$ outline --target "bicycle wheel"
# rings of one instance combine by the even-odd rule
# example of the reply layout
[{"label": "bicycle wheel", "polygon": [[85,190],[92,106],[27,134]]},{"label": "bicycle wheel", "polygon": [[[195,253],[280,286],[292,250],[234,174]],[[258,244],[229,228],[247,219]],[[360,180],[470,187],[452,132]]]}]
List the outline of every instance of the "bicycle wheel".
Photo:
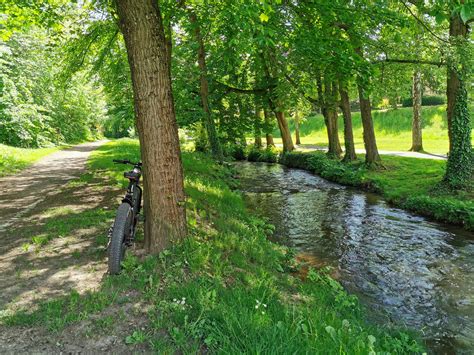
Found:
[{"label": "bicycle wheel", "polygon": [[132,220],[132,210],[129,204],[123,202],[118,208],[116,217],[114,222],[112,234],[108,250],[108,268],[109,274],[114,275],[120,273],[121,269],[121,263],[125,254],[126,244],[125,246],[126,237],[130,232]]}]

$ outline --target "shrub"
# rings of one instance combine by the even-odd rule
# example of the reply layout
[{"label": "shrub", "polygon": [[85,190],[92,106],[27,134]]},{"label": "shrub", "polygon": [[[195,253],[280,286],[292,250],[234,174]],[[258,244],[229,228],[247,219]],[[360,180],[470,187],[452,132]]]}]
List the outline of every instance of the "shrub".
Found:
[{"label": "shrub", "polygon": [[253,145],[251,145],[248,149],[248,158],[247,156],[248,161],[255,162],[261,162],[276,163],[278,160],[278,154],[275,148],[271,147],[267,147],[266,149],[262,149],[258,148]]},{"label": "shrub", "polygon": [[[422,98],[422,106],[431,106],[442,105],[446,103],[446,101],[445,97],[441,96],[425,96],[423,97]],[[402,106],[405,107],[412,107],[413,103],[413,101],[411,97],[407,98],[402,101]]]},{"label": "shrub", "polygon": [[239,160],[245,160],[246,158],[246,153],[244,147],[240,144],[230,143],[223,146],[223,152],[224,156],[234,158],[232,159]]}]

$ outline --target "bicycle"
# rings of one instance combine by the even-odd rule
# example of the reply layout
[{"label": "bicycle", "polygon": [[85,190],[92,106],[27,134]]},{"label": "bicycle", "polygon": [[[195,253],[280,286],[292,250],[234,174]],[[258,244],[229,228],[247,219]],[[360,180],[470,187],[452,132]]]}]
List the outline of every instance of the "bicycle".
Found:
[{"label": "bicycle", "polygon": [[109,274],[114,275],[119,274],[121,270],[121,263],[124,258],[126,248],[131,246],[135,238],[136,228],[138,222],[141,209],[142,189],[140,186],[140,182],[142,166],[141,162],[135,163],[128,160],[113,160],[114,163],[118,164],[133,165],[133,170],[124,173],[124,177],[129,180],[126,194],[117,210],[116,217],[109,233],[108,258],[108,270]]}]

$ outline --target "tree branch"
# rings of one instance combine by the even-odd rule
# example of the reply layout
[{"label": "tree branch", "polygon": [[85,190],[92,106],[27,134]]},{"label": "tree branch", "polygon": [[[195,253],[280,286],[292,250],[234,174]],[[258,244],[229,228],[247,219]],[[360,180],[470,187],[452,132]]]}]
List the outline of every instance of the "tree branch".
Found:
[{"label": "tree branch", "polygon": [[412,16],[413,17],[434,37],[439,40],[445,43],[449,43],[450,42],[440,37],[436,34],[418,17],[416,15],[405,2],[404,0],[399,0]]},{"label": "tree branch", "polygon": [[269,91],[268,90],[272,88],[272,86],[264,87],[266,88],[261,88],[243,89],[230,86],[217,80],[213,81],[226,88],[227,92],[233,92],[243,94],[255,94],[260,95],[265,94]]},{"label": "tree branch", "polygon": [[391,63],[412,64],[419,64],[434,65],[439,67],[445,65],[446,65],[446,63],[442,61],[439,62],[435,61],[422,60],[412,59],[395,59],[385,58],[387,59],[372,61],[371,64],[386,63]]}]

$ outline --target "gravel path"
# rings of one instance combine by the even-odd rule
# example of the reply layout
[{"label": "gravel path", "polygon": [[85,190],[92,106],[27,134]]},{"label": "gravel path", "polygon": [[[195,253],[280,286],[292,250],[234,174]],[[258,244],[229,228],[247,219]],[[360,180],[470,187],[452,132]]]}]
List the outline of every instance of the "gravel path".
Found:
[{"label": "gravel path", "polygon": [[64,208],[70,214],[80,213],[86,210],[109,205],[117,193],[97,188],[99,182],[91,182],[82,186],[73,186],[68,183],[86,172],[88,158],[91,152],[106,141],[99,141],[79,145],[65,150],[59,151],[45,157],[30,167],[17,174],[0,178],[0,271],[0,311],[19,306],[29,307],[38,300],[65,293],[72,289],[86,290],[97,286],[104,271],[104,262],[100,260],[91,260],[88,253],[97,250],[93,243],[99,231],[80,230],[65,236],[58,234],[53,236],[53,240],[39,250],[32,243],[32,237],[43,234],[45,224],[58,217],[48,215],[48,211]]}]

